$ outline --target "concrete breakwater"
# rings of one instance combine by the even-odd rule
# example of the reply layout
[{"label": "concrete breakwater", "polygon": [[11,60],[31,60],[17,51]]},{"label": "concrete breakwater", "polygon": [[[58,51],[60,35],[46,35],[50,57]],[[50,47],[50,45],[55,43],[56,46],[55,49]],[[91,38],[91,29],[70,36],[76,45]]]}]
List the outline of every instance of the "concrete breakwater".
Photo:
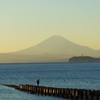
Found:
[{"label": "concrete breakwater", "polygon": [[100,90],[93,90],[79,89],[64,88],[47,87],[43,86],[27,85],[29,84],[23,85],[24,84],[16,85],[10,85],[4,84],[4,86],[6,86],[14,88],[18,90],[32,94],[34,94],[46,96],[51,96],[64,98],[72,100],[100,100]]}]

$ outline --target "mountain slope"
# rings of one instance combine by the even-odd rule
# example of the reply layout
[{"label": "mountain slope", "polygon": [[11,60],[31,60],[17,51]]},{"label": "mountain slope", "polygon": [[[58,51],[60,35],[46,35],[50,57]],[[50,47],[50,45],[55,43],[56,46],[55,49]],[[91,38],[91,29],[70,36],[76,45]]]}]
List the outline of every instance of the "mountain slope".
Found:
[{"label": "mountain slope", "polygon": [[53,36],[51,37],[37,45],[26,49],[15,53],[22,54],[26,54],[30,55],[29,54],[31,55],[34,54],[32,55],[36,54],[34,55],[41,54],[50,53],[51,54],[60,53],[64,52],[63,53],[65,52],[61,51],[67,47],[69,48],[71,45],[73,43],[60,36]]},{"label": "mountain slope", "polygon": [[66,56],[68,55],[70,56],[79,55],[83,54],[91,56],[98,56],[99,52],[97,52],[94,50],[84,46],[81,46],[66,39],[60,36],[53,36],[51,37],[37,45],[23,50],[21,51],[16,52],[16,54],[32,55],[43,55],[47,54],[50,55],[54,54],[55,55],[66,54]]},{"label": "mountain slope", "polygon": [[18,63],[27,62],[59,62],[68,61],[69,58],[73,56],[79,56],[83,54],[87,56],[100,57],[100,50],[97,50],[97,51],[87,47],[79,45],[68,40],[60,36],[53,36],[51,37],[37,45],[23,50],[11,53],[0,54],[0,63],[16,63],[20,62]]}]

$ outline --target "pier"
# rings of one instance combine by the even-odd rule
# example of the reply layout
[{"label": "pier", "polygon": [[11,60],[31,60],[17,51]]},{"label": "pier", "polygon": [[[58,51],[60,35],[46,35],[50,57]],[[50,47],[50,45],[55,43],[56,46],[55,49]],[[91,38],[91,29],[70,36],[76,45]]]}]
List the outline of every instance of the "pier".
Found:
[{"label": "pier", "polygon": [[41,95],[46,96],[51,96],[55,97],[64,98],[71,100],[100,100],[100,90],[94,90],[80,89],[65,88],[59,88],[51,87],[39,86],[24,84],[26,85],[21,84],[19,85],[15,85],[9,84],[11,85],[3,84],[5,86],[9,87],[14,88],[20,91],[29,93],[30,94],[34,94],[39,95],[43,96]]}]

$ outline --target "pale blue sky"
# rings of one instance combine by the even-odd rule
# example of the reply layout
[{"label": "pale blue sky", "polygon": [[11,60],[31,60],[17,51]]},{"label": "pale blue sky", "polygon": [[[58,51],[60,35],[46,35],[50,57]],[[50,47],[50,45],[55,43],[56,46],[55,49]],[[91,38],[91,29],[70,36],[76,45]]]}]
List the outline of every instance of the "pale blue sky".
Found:
[{"label": "pale blue sky", "polygon": [[34,45],[40,42],[53,35],[60,35],[76,43],[81,45],[85,45],[94,49],[100,49],[100,23],[100,0],[0,0],[0,52],[8,52],[20,50]]}]

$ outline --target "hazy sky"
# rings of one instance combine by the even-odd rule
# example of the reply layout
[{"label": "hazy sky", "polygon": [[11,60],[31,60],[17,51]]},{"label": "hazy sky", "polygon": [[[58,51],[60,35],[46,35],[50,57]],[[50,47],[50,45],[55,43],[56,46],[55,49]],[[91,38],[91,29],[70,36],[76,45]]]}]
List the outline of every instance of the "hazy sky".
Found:
[{"label": "hazy sky", "polygon": [[100,49],[100,0],[0,0],[0,52],[10,52],[19,50],[35,45],[49,37],[53,35],[60,35],[66,38],[67,39],[79,44],[87,46],[97,50]]}]

